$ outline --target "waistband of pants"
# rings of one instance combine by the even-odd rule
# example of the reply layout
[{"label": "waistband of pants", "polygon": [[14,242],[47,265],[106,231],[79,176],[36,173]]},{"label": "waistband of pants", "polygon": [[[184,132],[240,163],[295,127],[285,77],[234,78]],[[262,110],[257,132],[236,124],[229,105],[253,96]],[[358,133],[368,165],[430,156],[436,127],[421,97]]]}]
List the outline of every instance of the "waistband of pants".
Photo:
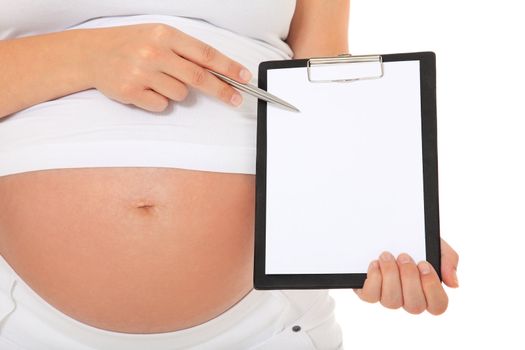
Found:
[{"label": "waistband of pants", "polygon": [[[37,324],[48,328],[46,337],[53,333],[67,337],[71,342],[100,350],[122,348],[130,350],[147,348],[164,349],[186,349],[195,346],[199,348],[222,348],[219,344],[234,344],[240,341],[234,337],[242,337],[246,343],[246,348],[270,337],[312,307],[316,300],[326,296],[326,291],[306,291],[292,290],[284,292],[277,290],[262,291],[253,289],[237,303],[220,315],[202,324],[173,332],[140,334],[122,333],[104,330],[80,322],[59,311],[43,299],[24,282],[0,254],[0,326],[16,310],[22,320],[25,314],[28,319],[37,319]],[[213,347],[205,346],[209,342]]]}]

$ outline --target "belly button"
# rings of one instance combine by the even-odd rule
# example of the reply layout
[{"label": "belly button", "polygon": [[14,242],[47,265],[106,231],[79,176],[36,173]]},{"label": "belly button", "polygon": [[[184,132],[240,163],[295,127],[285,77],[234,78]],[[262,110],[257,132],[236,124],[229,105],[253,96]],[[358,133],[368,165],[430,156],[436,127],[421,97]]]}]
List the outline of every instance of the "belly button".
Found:
[{"label": "belly button", "polygon": [[136,202],[134,206],[135,207],[146,211],[150,211],[156,209],[156,208],[155,204],[151,201],[143,200],[139,200],[141,201]]}]

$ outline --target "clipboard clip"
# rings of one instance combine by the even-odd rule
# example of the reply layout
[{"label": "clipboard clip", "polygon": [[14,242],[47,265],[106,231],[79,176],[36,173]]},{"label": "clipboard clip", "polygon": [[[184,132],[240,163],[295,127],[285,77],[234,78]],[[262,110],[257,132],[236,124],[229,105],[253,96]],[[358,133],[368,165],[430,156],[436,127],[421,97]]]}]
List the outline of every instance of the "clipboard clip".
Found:
[{"label": "clipboard clip", "polygon": [[353,56],[350,54],[343,54],[333,57],[317,57],[308,59],[307,66],[308,80],[311,82],[351,82],[359,80],[376,79],[383,77],[384,72],[382,56],[378,55],[369,55]]}]

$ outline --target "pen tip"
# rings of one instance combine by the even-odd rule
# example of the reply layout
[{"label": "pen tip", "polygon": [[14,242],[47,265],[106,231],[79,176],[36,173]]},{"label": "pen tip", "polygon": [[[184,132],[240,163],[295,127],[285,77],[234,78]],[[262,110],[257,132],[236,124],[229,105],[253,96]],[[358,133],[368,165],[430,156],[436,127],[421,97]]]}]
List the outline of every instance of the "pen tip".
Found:
[{"label": "pen tip", "polygon": [[285,104],[287,105],[284,105],[287,109],[295,112],[300,112],[300,110],[296,107],[290,104]]}]

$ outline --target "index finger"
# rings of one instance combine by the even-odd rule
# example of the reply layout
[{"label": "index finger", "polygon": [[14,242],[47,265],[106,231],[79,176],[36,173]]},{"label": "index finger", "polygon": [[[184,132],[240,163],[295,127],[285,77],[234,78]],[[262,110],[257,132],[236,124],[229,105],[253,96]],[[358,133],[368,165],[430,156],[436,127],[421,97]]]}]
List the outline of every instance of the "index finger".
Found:
[{"label": "index finger", "polygon": [[242,83],[246,83],[251,79],[252,75],[248,69],[239,63],[231,59],[212,46],[193,37],[181,31],[177,31],[176,37],[174,41],[177,45],[170,45],[171,50],[183,57],[202,66],[223,74],[233,79]]}]

